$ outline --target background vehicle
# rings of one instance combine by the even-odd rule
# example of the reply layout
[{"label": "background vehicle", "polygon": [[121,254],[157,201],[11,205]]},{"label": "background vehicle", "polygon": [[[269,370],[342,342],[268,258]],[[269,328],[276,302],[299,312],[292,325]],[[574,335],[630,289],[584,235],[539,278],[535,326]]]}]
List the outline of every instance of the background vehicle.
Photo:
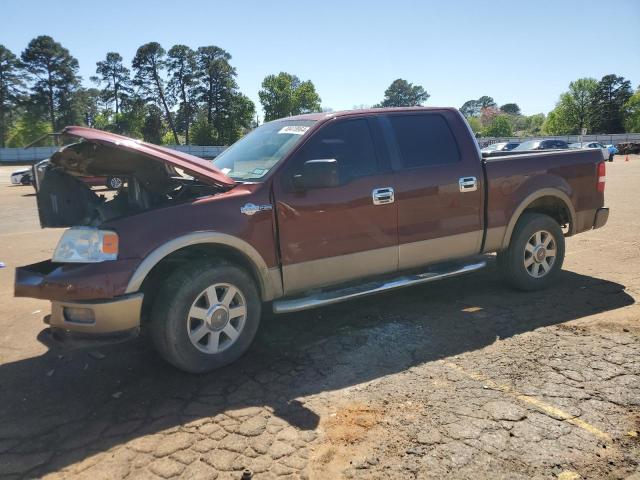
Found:
[{"label": "background vehicle", "polygon": [[[223,152],[213,163],[190,155],[84,127],[68,127],[64,132],[82,140],[54,154],[36,195],[42,227],[67,227],[51,260],[16,269],[15,295],[52,300],[50,327],[53,334],[72,339],[75,332],[88,336],[135,335],[141,329],[148,332],[163,358],[189,373],[211,370],[234,361],[249,347],[257,330],[264,304],[278,313],[299,311],[405,286],[416,285],[473,271],[486,266],[485,254],[497,252],[498,265],[511,285],[527,291],[546,287],[556,279],[564,258],[564,237],[605,225],[609,214],[604,205],[605,166],[600,153],[592,149],[526,153],[483,160],[471,130],[456,108],[397,108],[309,114],[265,123]],[[82,173],[127,177],[127,185],[111,198],[100,196],[75,177]]]},{"label": "background vehicle", "polygon": [[28,185],[32,183],[32,173],[30,168],[28,169],[23,169],[13,172],[10,177],[10,180],[13,185]]},{"label": "background vehicle", "polygon": [[[111,190],[117,190],[123,187],[126,181],[125,177],[115,176],[82,176],[77,177],[86,184],[93,187],[105,187]],[[49,165],[49,159],[46,159],[37,163],[30,169],[31,173],[32,183],[37,192],[38,191],[40,183]]]},{"label": "background vehicle", "polygon": [[512,150],[515,152],[526,151],[540,150],[559,149],[565,149],[569,148],[567,142],[561,140],[551,139],[546,140],[530,140],[522,143]]},{"label": "background vehicle", "polygon": [[613,161],[613,155],[610,153],[609,148],[598,142],[577,142],[569,145],[569,148],[595,149],[599,149],[602,153],[604,159],[609,161]]},{"label": "background vehicle", "polygon": [[521,144],[517,142],[499,142],[487,146],[481,149],[481,153],[491,153],[497,151],[509,151],[515,148]]}]

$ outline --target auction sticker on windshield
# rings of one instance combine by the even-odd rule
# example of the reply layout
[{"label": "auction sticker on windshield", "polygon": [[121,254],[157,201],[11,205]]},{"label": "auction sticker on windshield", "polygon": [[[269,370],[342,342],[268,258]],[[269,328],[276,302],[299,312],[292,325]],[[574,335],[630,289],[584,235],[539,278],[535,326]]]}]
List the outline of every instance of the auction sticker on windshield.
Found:
[{"label": "auction sticker on windshield", "polygon": [[282,128],[278,131],[278,134],[289,134],[302,135],[311,127],[299,125],[294,125],[296,126],[286,126]]}]

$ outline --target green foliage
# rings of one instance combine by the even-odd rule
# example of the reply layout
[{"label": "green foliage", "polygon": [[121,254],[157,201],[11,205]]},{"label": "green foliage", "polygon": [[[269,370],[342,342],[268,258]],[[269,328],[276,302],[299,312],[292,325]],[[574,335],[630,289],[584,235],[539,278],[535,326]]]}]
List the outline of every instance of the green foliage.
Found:
[{"label": "green foliage", "polygon": [[144,98],[148,103],[153,104],[161,108],[164,114],[174,138],[175,144],[179,144],[177,132],[174,124],[172,115],[165,91],[165,82],[163,78],[163,71],[166,67],[165,51],[158,42],[150,42],[138,48],[132,62],[132,65],[135,75],[133,82],[140,90]]},{"label": "green foliage", "polygon": [[480,135],[483,129],[482,125],[479,118],[475,117],[468,117],[467,120],[473,132],[476,136]]},{"label": "green foliage", "polygon": [[36,112],[46,112],[53,130],[57,130],[70,123],[77,123],[73,110],[72,96],[79,86],[80,78],[77,74],[78,70],[78,61],[59,43],[49,36],[42,35],[31,40],[21,57],[25,71],[30,75],[31,89],[30,104]]},{"label": "green foliage", "polygon": [[380,107],[404,107],[419,106],[426,102],[430,95],[426,92],[422,86],[418,85],[414,85],[403,79],[397,79],[386,89],[384,98],[382,102],[375,106]]},{"label": "green foliage", "polygon": [[635,94],[630,97],[624,105],[624,124],[627,132],[640,132],[640,89]]},{"label": "green foliage", "polygon": [[4,146],[8,131],[12,121],[12,112],[16,109],[23,94],[24,82],[24,74],[20,68],[20,63],[17,57],[8,49],[3,45],[0,44],[0,148]]},{"label": "green foliage", "polygon": [[479,117],[484,109],[495,109],[497,105],[492,97],[488,96],[482,96],[476,100],[470,100],[466,102],[461,106],[460,111],[466,118],[473,117]]},{"label": "green foliage", "polygon": [[594,133],[606,133],[611,134],[624,132],[623,110],[626,103],[632,95],[631,85],[629,81],[620,76],[611,74],[603,77],[598,84],[593,94],[592,108],[593,112],[591,122]]},{"label": "green foliage", "polygon": [[195,106],[195,89],[197,82],[197,73],[196,54],[192,49],[185,45],[174,45],[168,52],[167,70],[170,76],[167,90],[169,95],[174,99],[178,99],[180,118],[180,122],[178,127],[185,136],[186,144],[190,144],[189,131]]},{"label": "green foliage", "polygon": [[280,118],[311,112],[317,112],[321,110],[321,100],[315,89],[315,87],[311,81],[302,81],[296,76],[285,72],[281,72],[277,75],[269,75],[265,77],[262,83],[262,88],[259,92],[259,97],[264,111],[265,121],[269,121]]},{"label": "green foliage", "polygon": [[91,79],[104,87],[101,91],[101,99],[105,102],[114,104],[114,114],[117,116],[132,94],[132,88],[129,69],[123,65],[123,60],[120,54],[116,52],[107,52],[105,60],[96,63],[96,73],[99,75]]},{"label": "green foliage", "polygon": [[505,104],[500,107],[500,111],[504,113],[504,114],[518,116],[521,114],[520,107],[515,103],[509,103]]},{"label": "green foliage", "polygon": [[24,147],[41,137],[45,135],[54,132],[49,122],[44,120],[41,120],[28,112],[18,118],[9,129],[7,135],[6,146],[15,148]]},{"label": "green foliage", "polygon": [[511,123],[506,115],[498,115],[492,118],[490,123],[483,132],[483,135],[489,137],[508,137],[513,135]]},{"label": "green foliage", "polygon": [[214,46],[199,47],[196,53],[197,66],[199,73],[199,81],[196,91],[196,97],[206,116],[207,125],[206,129],[202,124],[203,119],[199,118],[198,139],[193,142],[200,144],[206,138],[216,138],[219,143],[230,144],[238,137],[240,129],[249,124],[251,120],[246,117],[256,109],[253,102],[239,92],[236,80],[237,73],[230,63],[231,55],[220,47]]}]

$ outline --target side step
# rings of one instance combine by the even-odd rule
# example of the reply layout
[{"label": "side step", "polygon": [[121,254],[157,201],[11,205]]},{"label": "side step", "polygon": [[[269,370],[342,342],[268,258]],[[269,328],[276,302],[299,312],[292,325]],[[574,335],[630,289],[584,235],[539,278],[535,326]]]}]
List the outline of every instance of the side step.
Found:
[{"label": "side step", "polygon": [[452,266],[438,270],[415,274],[405,275],[385,280],[380,280],[333,290],[315,292],[307,296],[294,298],[284,298],[273,302],[273,310],[275,314],[295,312],[336,303],[390,290],[429,282],[451,277],[478,270],[486,266],[486,261]]}]

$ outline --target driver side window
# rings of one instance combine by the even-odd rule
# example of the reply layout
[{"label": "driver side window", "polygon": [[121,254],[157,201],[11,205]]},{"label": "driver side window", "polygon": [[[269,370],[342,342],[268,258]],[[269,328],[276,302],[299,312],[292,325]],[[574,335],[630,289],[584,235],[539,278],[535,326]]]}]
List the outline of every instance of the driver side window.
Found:
[{"label": "driver side window", "polygon": [[339,175],[342,182],[355,178],[378,173],[378,164],[367,119],[355,119],[355,120],[337,121],[324,127],[306,143],[297,155],[295,164],[298,169],[308,160],[329,159],[335,159],[338,164]]}]

